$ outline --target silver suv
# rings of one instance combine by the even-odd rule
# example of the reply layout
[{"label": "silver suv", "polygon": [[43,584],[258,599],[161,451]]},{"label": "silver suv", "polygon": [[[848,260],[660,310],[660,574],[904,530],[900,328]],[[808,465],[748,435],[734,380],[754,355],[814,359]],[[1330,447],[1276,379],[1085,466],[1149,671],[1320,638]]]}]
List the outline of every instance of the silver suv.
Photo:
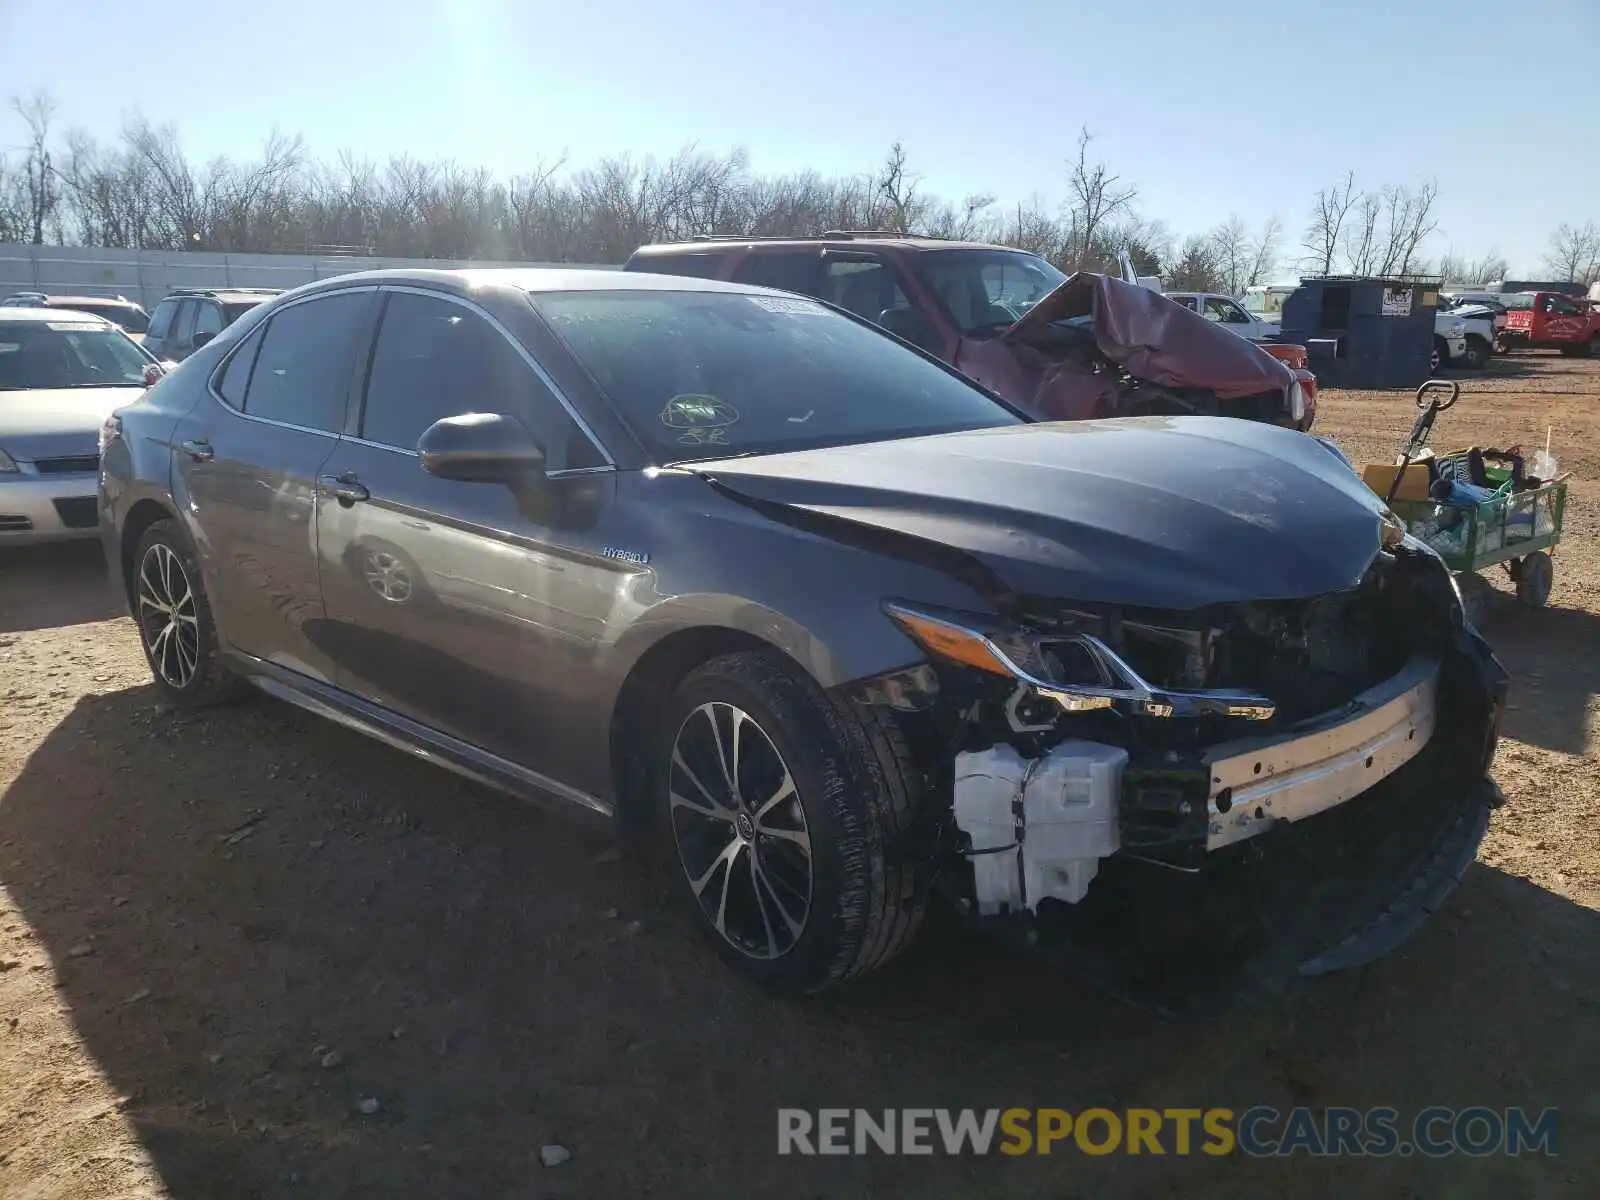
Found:
[{"label": "silver suv", "polygon": [[280,293],[280,289],[229,288],[225,289],[177,289],[159,302],[150,317],[148,330],[144,339],[146,348],[159,359],[180,362],[209,341],[248,311]]}]

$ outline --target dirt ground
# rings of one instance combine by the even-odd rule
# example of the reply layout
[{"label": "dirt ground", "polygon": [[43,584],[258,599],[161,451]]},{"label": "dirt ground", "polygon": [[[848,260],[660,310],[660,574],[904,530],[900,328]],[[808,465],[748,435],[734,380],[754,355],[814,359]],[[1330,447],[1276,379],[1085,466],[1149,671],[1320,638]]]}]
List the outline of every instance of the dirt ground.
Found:
[{"label": "dirt ground", "polygon": [[[1600,364],[1529,354],[1495,362],[1440,421],[1438,445],[1551,443],[1574,482],[1550,609],[1525,613],[1503,596],[1486,629],[1517,681],[1497,771],[1508,795],[1481,857],[1443,912],[1399,955],[1246,1013],[1201,1024],[1163,1021],[1054,976],[1039,963],[935,919],[908,956],[880,977],[808,1003],[781,1003],[735,981],[661,904],[661,879],[612,858],[603,839],[266,698],[196,716],[158,703],[130,623],[110,598],[97,547],[0,553],[0,1195],[9,1198],[766,1196],[1189,1196],[1551,1197],[1593,1195],[1600,1141],[1600,787],[1596,740],[1600,683]],[[1277,1105],[1560,1107],[1560,1158],[1270,1160],[1108,1156],[779,1159],[776,1107],[1246,1106]],[[1391,454],[1413,419],[1409,394],[1327,392],[1318,422],[1358,461]],[[541,1166],[544,1144],[570,1148],[570,1162]]]}]

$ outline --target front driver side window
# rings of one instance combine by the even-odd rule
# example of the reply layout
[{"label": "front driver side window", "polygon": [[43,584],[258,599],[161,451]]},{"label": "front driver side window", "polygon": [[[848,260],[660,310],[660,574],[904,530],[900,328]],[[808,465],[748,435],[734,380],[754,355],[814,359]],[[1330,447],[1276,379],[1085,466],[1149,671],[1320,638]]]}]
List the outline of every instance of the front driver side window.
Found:
[{"label": "front driver side window", "polygon": [[414,451],[423,432],[438,419],[470,412],[492,412],[515,416],[524,422],[545,449],[547,472],[603,465],[604,460],[558,400],[505,335],[472,309],[444,298],[407,292],[389,294],[374,348],[360,432],[365,441]]}]

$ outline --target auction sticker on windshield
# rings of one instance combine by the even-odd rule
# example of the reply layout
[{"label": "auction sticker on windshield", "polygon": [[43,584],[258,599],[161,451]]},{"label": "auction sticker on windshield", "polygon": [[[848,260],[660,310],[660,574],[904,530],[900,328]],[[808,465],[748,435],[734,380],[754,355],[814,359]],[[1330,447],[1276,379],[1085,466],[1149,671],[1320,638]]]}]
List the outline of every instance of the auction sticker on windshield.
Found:
[{"label": "auction sticker on windshield", "polygon": [[817,303],[807,300],[775,297],[754,296],[750,298],[755,305],[769,312],[791,315],[823,315],[827,310]]}]

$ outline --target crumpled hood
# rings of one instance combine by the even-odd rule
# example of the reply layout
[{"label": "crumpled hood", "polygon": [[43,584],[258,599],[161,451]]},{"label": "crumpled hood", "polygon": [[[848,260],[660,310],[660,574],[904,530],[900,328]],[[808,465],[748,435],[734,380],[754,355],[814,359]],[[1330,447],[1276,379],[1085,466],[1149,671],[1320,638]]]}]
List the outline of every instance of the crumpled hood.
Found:
[{"label": "crumpled hood", "polygon": [[1136,377],[1161,386],[1205,388],[1226,399],[1286,390],[1294,377],[1288,368],[1249,340],[1150,289],[1103,274],[1079,273],[1066,279],[998,337],[1001,342],[1027,342],[1056,321],[1088,316],[1100,351]]},{"label": "crumpled hood", "polygon": [[786,516],[843,532],[855,526],[902,535],[901,552],[941,568],[977,562],[1007,593],[1180,611],[1225,602],[1306,598],[1356,586],[1380,548],[1383,504],[1343,462],[1312,437],[1263,424],[1230,418],[1182,417],[1046,423],[705,463],[696,472],[728,492],[759,503],[776,520]]}]

